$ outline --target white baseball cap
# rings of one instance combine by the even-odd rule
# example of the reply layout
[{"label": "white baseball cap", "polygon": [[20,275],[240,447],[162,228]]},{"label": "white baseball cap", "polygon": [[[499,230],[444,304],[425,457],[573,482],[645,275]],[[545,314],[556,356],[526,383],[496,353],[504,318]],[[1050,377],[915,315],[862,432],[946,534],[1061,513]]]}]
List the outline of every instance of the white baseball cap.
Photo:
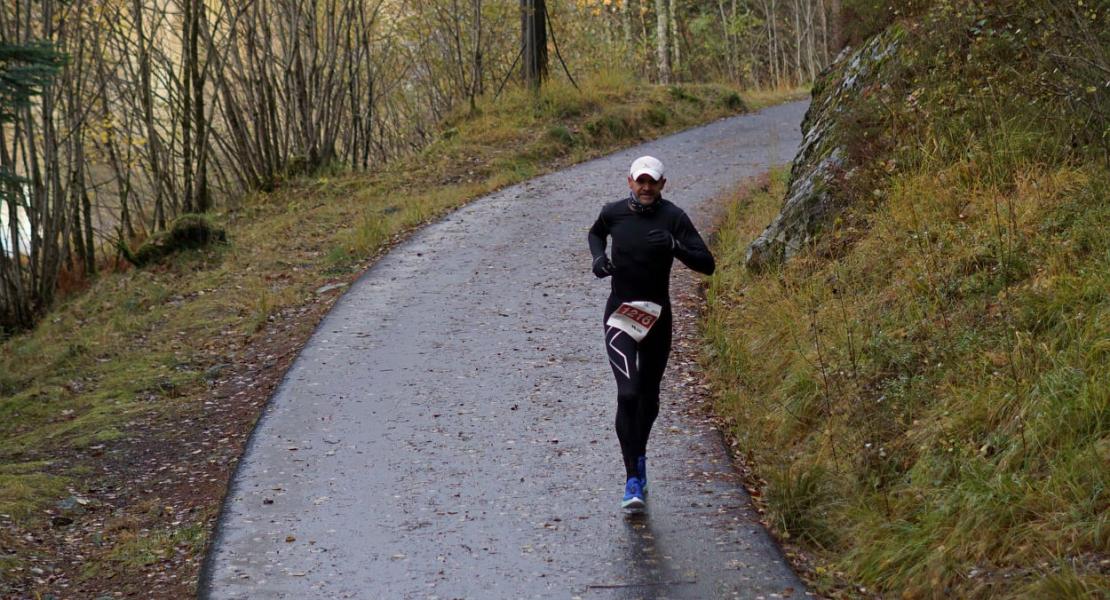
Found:
[{"label": "white baseball cap", "polygon": [[643,156],[633,161],[630,171],[630,175],[633,180],[637,179],[641,175],[646,174],[652,177],[656,181],[663,180],[665,172],[663,163],[656,158],[651,156]]}]

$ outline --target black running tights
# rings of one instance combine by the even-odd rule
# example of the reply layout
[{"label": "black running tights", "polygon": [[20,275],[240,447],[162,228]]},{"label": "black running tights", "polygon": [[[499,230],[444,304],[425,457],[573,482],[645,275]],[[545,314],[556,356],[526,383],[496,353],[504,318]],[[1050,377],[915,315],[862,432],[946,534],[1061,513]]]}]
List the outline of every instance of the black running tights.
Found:
[{"label": "black running tights", "polygon": [[643,340],[637,343],[626,333],[614,327],[606,326],[606,349],[618,388],[615,426],[620,444],[627,476],[637,475],[636,463],[639,456],[645,456],[649,434],[659,411],[660,384],[668,360],[671,344],[671,317],[669,309],[664,312]]}]

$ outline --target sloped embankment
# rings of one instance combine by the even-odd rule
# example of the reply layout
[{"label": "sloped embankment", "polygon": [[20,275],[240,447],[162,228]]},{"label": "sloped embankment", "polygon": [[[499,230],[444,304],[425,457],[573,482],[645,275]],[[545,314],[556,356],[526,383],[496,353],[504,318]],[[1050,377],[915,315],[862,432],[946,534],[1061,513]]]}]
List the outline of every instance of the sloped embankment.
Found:
[{"label": "sloped embankment", "polygon": [[[834,174],[809,187],[825,195],[812,205],[835,209],[809,212],[801,238],[765,231],[768,221],[783,221],[782,198],[795,198],[801,166],[762,193],[736,200],[720,230],[717,249],[723,266],[712,280],[706,330],[718,404],[766,483],[765,497],[774,528],[811,552],[813,577],[826,592],[911,597],[1094,597],[1110,588],[1110,229],[1110,174],[1107,169],[1110,49],[1108,9],[1030,1],[993,3],[944,2],[918,19],[895,24],[878,39],[899,40],[889,55],[868,44],[819,83],[813,109],[837,116],[823,143],[839,158]],[[778,238],[780,250],[753,270],[745,269],[749,243],[763,233],[756,252]],[[882,58],[842,97],[845,81],[868,52]]]}]

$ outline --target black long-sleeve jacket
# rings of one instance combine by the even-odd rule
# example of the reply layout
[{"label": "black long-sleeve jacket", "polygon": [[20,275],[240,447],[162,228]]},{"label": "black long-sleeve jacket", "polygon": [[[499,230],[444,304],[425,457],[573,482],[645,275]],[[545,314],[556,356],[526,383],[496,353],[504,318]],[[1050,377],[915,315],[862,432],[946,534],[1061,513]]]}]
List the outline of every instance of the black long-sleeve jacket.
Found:
[{"label": "black long-sleeve jacket", "polygon": [[[612,239],[611,260],[614,266],[611,284],[610,305],[636,300],[648,300],[669,308],[669,284],[670,272],[675,256],[690,269],[709,275],[713,273],[715,264],[712,254],[683,210],[671,202],[661,198],[656,201],[657,207],[651,212],[637,213],[630,207],[629,198],[605,204],[588,234],[589,247],[595,261],[606,252],[607,237]],[[646,240],[649,230],[662,229],[670,232],[675,241],[674,248],[651,246]]]}]

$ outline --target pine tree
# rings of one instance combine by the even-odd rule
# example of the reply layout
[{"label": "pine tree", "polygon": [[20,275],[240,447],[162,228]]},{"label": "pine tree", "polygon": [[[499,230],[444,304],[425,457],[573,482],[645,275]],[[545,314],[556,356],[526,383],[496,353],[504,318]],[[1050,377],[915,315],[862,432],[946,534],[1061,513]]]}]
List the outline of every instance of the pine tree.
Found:
[{"label": "pine tree", "polygon": [[[51,44],[44,42],[34,42],[22,45],[0,43],[0,125],[10,122],[16,118],[18,109],[27,107],[33,97],[41,93],[42,88],[47,85],[64,64],[64,55],[55,50]],[[20,183],[24,180],[0,165],[0,198],[4,197],[9,187]]]}]

